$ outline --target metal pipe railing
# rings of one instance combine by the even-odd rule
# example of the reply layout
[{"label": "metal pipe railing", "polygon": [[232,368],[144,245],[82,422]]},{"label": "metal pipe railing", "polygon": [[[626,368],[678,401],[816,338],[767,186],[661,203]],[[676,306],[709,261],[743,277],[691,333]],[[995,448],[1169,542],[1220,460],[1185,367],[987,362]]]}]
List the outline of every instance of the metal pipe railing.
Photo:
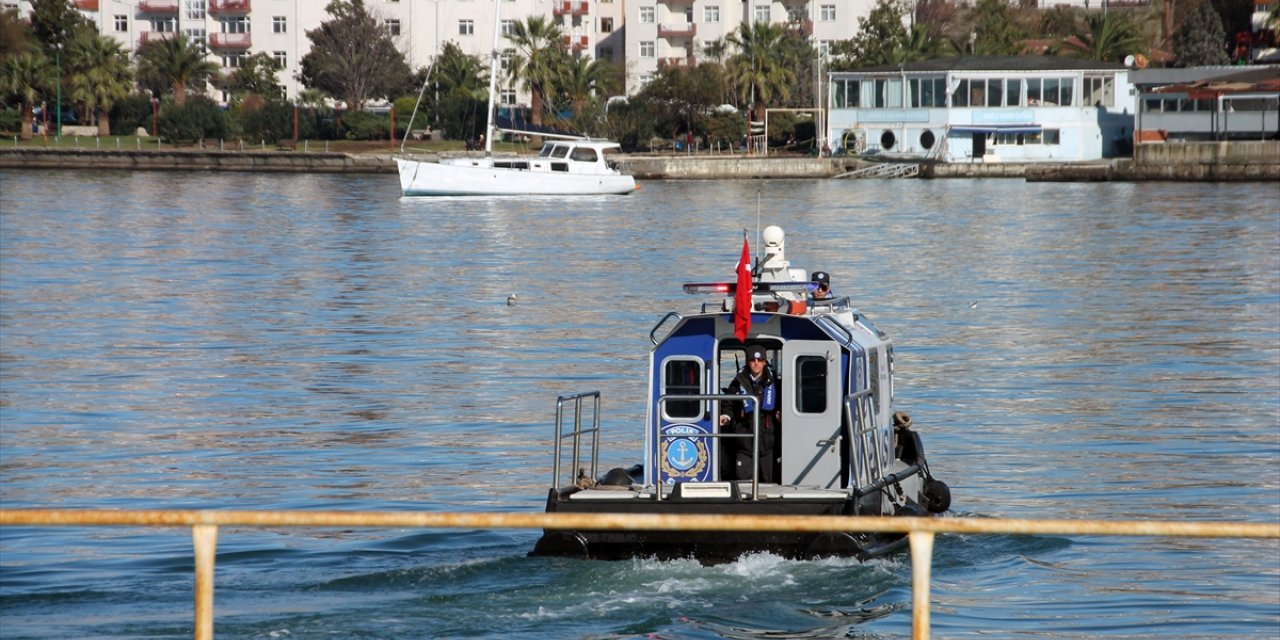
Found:
[{"label": "metal pipe railing", "polygon": [[217,533],[220,526],[297,527],[450,528],[495,528],[702,531],[896,532],[908,534],[912,556],[913,639],[929,638],[932,547],[936,533],[1046,535],[1078,535],[1255,538],[1280,539],[1280,523],[1249,523],[1177,521],[1137,521],[995,519],[861,516],[777,516],[470,512],[293,511],[0,509],[0,526],[192,526],[195,555],[195,640],[213,640],[213,575]]},{"label": "metal pipe railing", "polygon": [[[752,438],[752,461],[751,500],[755,501],[759,499],[760,414],[760,397],[752,395],[732,394],[712,394],[662,395],[657,401],[658,410],[655,419],[660,421],[665,413],[664,408],[667,402],[676,401],[713,401],[711,416],[713,431],[705,433],[674,436],[675,437],[710,439],[714,442],[723,438]],[[748,434],[719,432],[719,407],[721,401],[730,401],[753,402],[755,407],[751,412],[752,432]],[[657,501],[663,498],[660,474],[655,476],[655,494]]]}]

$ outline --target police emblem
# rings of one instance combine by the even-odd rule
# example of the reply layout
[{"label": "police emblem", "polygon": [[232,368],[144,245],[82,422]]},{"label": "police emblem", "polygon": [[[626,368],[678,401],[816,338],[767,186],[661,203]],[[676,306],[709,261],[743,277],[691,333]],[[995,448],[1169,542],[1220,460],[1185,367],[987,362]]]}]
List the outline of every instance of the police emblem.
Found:
[{"label": "police emblem", "polygon": [[707,467],[709,459],[709,451],[706,444],[706,438],[694,437],[706,434],[703,430],[687,424],[665,426],[660,437],[660,452],[661,468],[668,484],[687,479],[697,479]]}]

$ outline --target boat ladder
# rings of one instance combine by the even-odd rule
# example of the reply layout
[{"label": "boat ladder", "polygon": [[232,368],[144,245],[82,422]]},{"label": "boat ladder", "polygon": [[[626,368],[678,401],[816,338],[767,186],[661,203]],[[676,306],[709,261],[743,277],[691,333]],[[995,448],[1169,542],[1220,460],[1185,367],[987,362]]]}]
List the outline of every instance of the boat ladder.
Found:
[{"label": "boat ladder", "polygon": [[836,175],[832,178],[911,178],[919,175],[920,165],[916,163],[878,163],[874,165]]}]

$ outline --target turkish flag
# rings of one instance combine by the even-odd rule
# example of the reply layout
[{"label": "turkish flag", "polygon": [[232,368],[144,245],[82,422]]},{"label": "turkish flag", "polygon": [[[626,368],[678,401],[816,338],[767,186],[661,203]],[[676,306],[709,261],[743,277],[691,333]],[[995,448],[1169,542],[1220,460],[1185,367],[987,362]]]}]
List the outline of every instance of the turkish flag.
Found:
[{"label": "turkish flag", "polygon": [[750,330],[751,323],[752,289],[753,289],[748,241],[744,233],[744,240],[741,257],[737,267],[737,281],[735,293],[734,322],[735,336],[744,343]]}]

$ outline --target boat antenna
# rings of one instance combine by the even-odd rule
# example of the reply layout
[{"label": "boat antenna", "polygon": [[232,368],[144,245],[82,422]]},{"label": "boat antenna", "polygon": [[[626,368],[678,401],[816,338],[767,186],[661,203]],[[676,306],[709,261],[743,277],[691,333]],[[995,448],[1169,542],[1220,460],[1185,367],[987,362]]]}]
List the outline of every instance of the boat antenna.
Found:
[{"label": "boat antenna", "polygon": [[416,115],[427,86],[430,84],[435,66],[438,60],[438,56],[428,68],[426,76],[409,121],[409,125],[405,129],[405,131],[400,148],[400,152],[404,153],[407,140],[412,130]]},{"label": "boat antenna", "polygon": [[490,73],[488,97],[488,111],[485,138],[485,157],[492,157],[493,140],[495,128],[494,122],[496,105],[495,96],[497,88],[497,77],[499,69],[499,44],[501,32],[500,9],[501,1],[494,1],[495,12],[493,44],[491,55]]}]

